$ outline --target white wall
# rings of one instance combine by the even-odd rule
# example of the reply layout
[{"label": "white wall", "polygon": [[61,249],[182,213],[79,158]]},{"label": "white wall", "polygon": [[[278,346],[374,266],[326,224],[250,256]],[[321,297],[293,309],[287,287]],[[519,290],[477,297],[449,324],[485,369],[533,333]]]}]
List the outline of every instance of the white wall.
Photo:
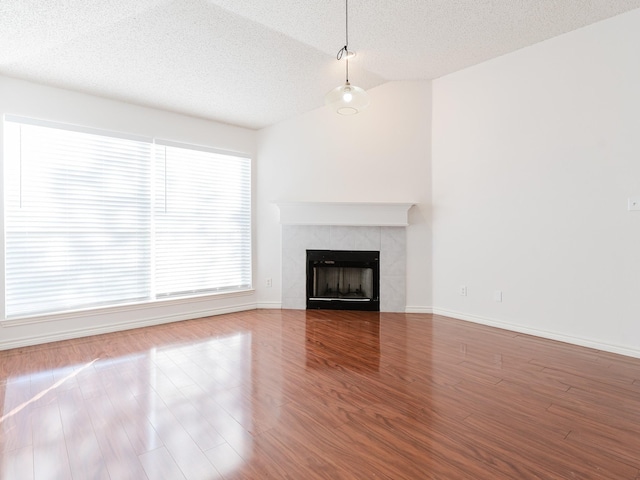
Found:
[{"label": "white wall", "polygon": [[259,304],[263,306],[279,305],[281,298],[281,229],[276,201],[361,202],[414,202],[418,204],[410,210],[410,225],[407,230],[407,308],[411,311],[431,311],[431,301],[430,163],[431,101],[431,82],[390,82],[369,91],[372,103],[366,111],[354,116],[340,116],[326,107],[261,130],[258,139],[257,180],[257,285],[264,285],[267,278],[273,278],[273,288],[258,290]]},{"label": "white wall", "polygon": [[[433,95],[433,206],[434,302],[436,312],[615,351],[640,356],[640,212],[627,212],[627,197],[640,194],[640,9],[435,80]],[[503,290],[503,303],[493,301],[494,290]],[[459,296],[460,285],[468,286],[468,297]]]},{"label": "white wall", "polygon": [[[257,133],[254,131],[100,98],[69,91],[43,86],[0,76],[0,116],[10,114],[93,127],[113,131],[124,132],[248,153],[255,158]],[[47,317],[43,322],[28,323],[20,322],[0,322],[0,349],[138,326],[197,317],[255,307],[255,292],[243,294],[201,297],[197,300],[175,300],[134,307],[121,307],[88,313]],[[0,161],[2,153],[2,131],[0,127]],[[4,281],[4,272],[0,272],[0,282]],[[0,291],[4,292],[4,286],[0,284]]]}]

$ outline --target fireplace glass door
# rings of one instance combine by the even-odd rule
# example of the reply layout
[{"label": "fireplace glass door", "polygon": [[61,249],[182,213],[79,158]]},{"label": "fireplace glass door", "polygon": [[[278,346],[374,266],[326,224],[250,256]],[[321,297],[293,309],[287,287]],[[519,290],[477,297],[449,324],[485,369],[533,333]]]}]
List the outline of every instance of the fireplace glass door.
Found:
[{"label": "fireplace glass door", "polygon": [[369,251],[351,251],[307,250],[307,309],[327,309],[368,310],[379,311],[379,252]]}]

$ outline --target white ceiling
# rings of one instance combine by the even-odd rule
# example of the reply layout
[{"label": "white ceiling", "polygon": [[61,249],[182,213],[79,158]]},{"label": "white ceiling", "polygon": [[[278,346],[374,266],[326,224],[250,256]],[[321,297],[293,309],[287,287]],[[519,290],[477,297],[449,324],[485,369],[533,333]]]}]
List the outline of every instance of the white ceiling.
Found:
[{"label": "white ceiling", "polygon": [[[0,74],[256,129],[322,106],[324,94],[344,81],[344,65],[334,58],[344,43],[344,0],[1,0],[0,5]],[[391,80],[432,79],[598,21],[640,7],[640,0],[349,0],[349,47],[358,54],[350,64],[350,82],[367,89]]]}]

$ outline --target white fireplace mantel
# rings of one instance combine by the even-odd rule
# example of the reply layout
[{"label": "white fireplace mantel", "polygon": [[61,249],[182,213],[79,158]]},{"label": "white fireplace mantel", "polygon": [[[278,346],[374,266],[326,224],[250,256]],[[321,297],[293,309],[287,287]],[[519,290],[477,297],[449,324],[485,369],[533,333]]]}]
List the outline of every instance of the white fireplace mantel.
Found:
[{"label": "white fireplace mantel", "polygon": [[415,203],[352,202],[276,202],[280,210],[280,224],[285,225],[321,225],[344,226],[408,226],[408,211]]}]

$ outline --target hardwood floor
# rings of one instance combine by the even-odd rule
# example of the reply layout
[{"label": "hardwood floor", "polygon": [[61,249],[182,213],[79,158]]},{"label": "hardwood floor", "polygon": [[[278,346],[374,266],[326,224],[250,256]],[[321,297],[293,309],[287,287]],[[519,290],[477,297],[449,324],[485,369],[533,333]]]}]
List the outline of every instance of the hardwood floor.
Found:
[{"label": "hardwood floor", "polygon": [[8,479],[324,479],[640,479],[640,360],[431,315],[328,311],[257,310],[8,351],[0,352],[0,478]]}]

